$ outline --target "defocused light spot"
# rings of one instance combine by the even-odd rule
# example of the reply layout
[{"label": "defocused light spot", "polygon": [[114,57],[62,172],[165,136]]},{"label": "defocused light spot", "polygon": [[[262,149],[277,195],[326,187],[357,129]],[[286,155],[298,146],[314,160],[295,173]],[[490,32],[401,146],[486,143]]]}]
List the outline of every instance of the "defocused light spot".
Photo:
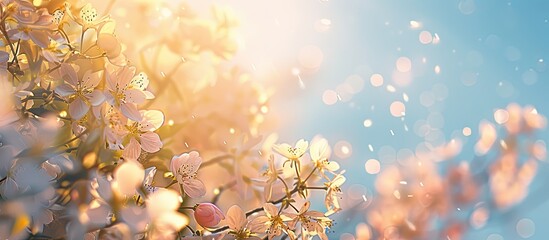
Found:
[{"label": "defocused light spot", "polygon": [[426,107],[431,107],[435,102],[435,98],[434,94],[430,91],[425,91],[420,94],[420,104]]},{"label": "defocused light spot", "polygon": [[432,44],[436,44],[435,45],[440,43],[440,38],[438,34],[436,33],[434,33],[434,38],[433,36]]},{"label": "defocused light spot", "polygon": [[359,93],[364,87],[364,81],[359,75],[355,74],[352,75],[346,78],[345,83],[350,86],[353,94]]},{"label": "defocused light spot", "polygon": [[390,164],[395,162],[396,160],[396,151],[392,146],[386,145],[381,147],[380,148],[378,152],[378,157],[379,161],[385,163]]},{"label": "defocused light spot", "polygon": [[353,87],[349,84],[345,82],[345,83],[338,85],[335,90],[337,94],[338,98],[339,101],[346,102],[351,100],[354,94],[354,92]]},{"label": "defocused light spot", "polygon": [[411,22],[410,20],[410,28],[413,29],[418,29],[422,27],[422,24],[420,22],[412,20]]},{"label": "defocused light spot", "polygon": [[363,123],[364,127],[368,128],[372,126],[373,123],[371,119],[365,119]]},{"label": "defocused light spot", "polygon": [[461,76],[461,82],[466,86],[472,86],[476,84],[479,75],[478,73],[470,72],[463,72]]},{"label": "defocused light spot", "polygon": [[393,71],[392,78],[393,82],[398,86],[402,87],[404,86],[408,86],[412,81],[412,76],[411,72],[405,72]]},{"label": "defocused light spot", "polygon": [[465,136],[470,136],[472,132],[471,128],[467,127],[464,127],[462,130],[462,134]]},{"label": "defocused light spot", "polygon": [[380,172],[380,163],[378,160],[374,159],[370,159],[366,161],[365,165],[365,169],[368,174],[376,174]]},{"label": "defocused light spot", "polygon": [[174,120],[170,119],[168,122],[169,127],[170,126],[173,126],[174,124]]},{"label": "defocused light spot", "polygon": [[400,117],[405,116],[405,106],[402,102],[398,101],[394,101],[390,106],[390,112],[392,116],[396,117]]},{"label": "defocused light spot", "polygon": [[291,69],[291,71],[292,75],[296,76],[300,74],[301,72],[299,68],[295,68],[295,67]]},{"label": "defocused light spot", "polygon": [[446,85],[441,83],[436,83],[438,84],[433,85],[432,90],[436,100],[441,101],[442,101],[448,97],[448,93],[449,93],[448,89]]},{"label": "defocused light spot", "polygon": [[339,240],[355,240],[355,238],[352,234],[348,233],[344,233],[340,236]]},{"label": "defocused light spot", "polygon": [[405,148],[404,149],[400,149],[397,153],[397,159],[398,163],[404,166],[406,166],[410,164],[415,159],[415,155],[413,150]]},{"label": "defocused light spot", "polygon": [[435,75],[436,74],[440,74],[441,70],[440,66],[438,65],[437,64],[434,68]]},{"label": "defocused light spot", "polygon": [[494,112],[494,118],[497,123],[501,125],[507,122],[509,118],[509,112],[504,109],[499,109]]},{"label": "defocused light spot", "polygon": [[323,61],[323,57],[324,57],[321,49],[316,46],[310,45],[309,45],[300,49],[298,56],[298,60],[301,66],[302,66],[309,69],[316,69],[320,66]]},{"label": "defocused light spot", "polygon": [[320,19],[316,22],[314,27],[317,32],[324,32],[328,31],[331,27],[332,22],[331,21],[330,19],[323,18],[321,19]]},{"label": "defocused light spot", "polygon": [[268,111],[269,110],[267,106],[262,106],[260,109],[260,111],[264,114],[266,114]]},{"label": "defocused light spot", "polygon": [[430,44],[432,42],[433,38],[431,33],[427,31],[421,31],[419,35],[419,39],[420,43],[425,44]]},{"label": "defocused light spot", "polygon": [[516,230],[518,235],[523,238],[528,238],[532,237],[535,233],[535,224],[532,220],[527,218],[522,218],[524,219],[519,220],[516,225]]},{"label": "defocused light spot", "polygon": [[403,93],[402,96],[404,101],[407,102],[409,101],[409,96],[405,93]]},{"label": "defocused light spot", "polygon": [[411,70],[412,66],[411,60],[409,58],[405,57],[401,57],[397,59],[396,63],[396,67],[399,72],[408,72]]},{"label": "defocused light spot", "polygon": [[521,56],[521,54],[520,50],[513,46],[507,46],[504,53],[507,60],[512,61],[516,61],[520,60]]},{"label": "defocused light spot", "polygon": [[469,53],[468,51],[466,58],[466,62],[472,66],[478,67],[480,66],[484,63],[484,59],[482,55],[482,54],[477,51],[470,51]]},{"label": "defocused light spot", "polygon": [[522,74],[522,78],[523,82],[527,85],[532,85],[536,83],[538,79],[538,73],[532,69],[529,69]]},{"label": "defocused light spot", "polygon": [[458,5],[458,7],[459,11],[463,14],[468,15],[472,14],[475,10],[476,8],[475,1],[473,0],[461,0]]},{"label": "defocused light spot", "polygon": [[336,92],[332,90],[327,90],[323,92],[322,99],[324,103],[324,104],[328,105],[332,105],[336,103],[338,101],[338,97]]},{"label": "defocused light spot", "polygon": [[377,87],[382,86],[384,81],[383,76],[379,74],[372,74],[370,78],[370,82],[372,86]]},{"label": "defocused light spot", "polygon": [[490,234],[487,238],[486,240],[504,240],[504,239],[501,235],[497,234]]},{"label": "defocused light spot", "polygon": [[445,121],[443,115],[440,113],[436,112],[432,112],[428,115],[427,119],[427,123],[433,128],[438,129],[442,129],[444,125]]},{"label": "defocused light spot", "polygon": [[386,88],[387,91],[392,93],[396,92],[396,88],[395,87],[391,85],[387,85]]},{"label": "defocused light spot", "polygon": [[480,207],[473,212],[470,219],[470,223],[473,228],[478,229],[483,227],[486,223],[489,217],[489,211],[484,207]]},{"label": "defocused light spot", "polygon": [[339,141],[334,145],[335,155],[340,158],[343,159],[345,159],[351,156],[352,154],[352,147],[350,143],[346,141]]},{"label": "defocused light spot", "polygon": [[168,18],[172,16],[172,12],[169,8],[165,7],[161,9],[160,8],[160,13],[164,18]]},{"label": "defocused light spot", "polygon": [[356,238],[360,240],[372,239],[371,238],[372,236],[370,228],[366,223],[359,223],[356,227]]},{"label": "defocused light spot", "polygon": [[64,110],[60,112],[59,115],[59,116],[63,118],[67,117],[67,112]]},{"label": "defocused light spot", "polygon": [[515,89],[512,83],[508,81],[503,81],[498,84],[498,87],[496,87],[496,91],[498,95],[505,98],[513,96],[515,93]]}]

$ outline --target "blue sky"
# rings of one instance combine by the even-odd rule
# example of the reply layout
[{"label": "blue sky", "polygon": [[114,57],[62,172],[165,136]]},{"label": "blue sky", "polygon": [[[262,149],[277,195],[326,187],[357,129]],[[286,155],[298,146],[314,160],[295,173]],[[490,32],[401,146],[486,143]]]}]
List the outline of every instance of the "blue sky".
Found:
[{"label": "blue sky", "polygon": [[[281,140],[290,142],[320,134],[328,138],[331,144],[344,140],[352,144],[353,153],[351,157],[340,162],[348,171],[348,186],[358,183],[370,188],[375,178],[364,171],[364,162],[370,158],[379,159],[379,149],[387,146],[397,151],[403,148],[415,149],[422,139],[414,130],[414,125],[419,121],[435,118],[442,125],[441,133],[446,141],[460,134],[464,127],[473,128],[473,134],[467,138],[459,159],[467,160],[474,156],[473,149],[474,139],[478,138],[478,123],[483,119],[493,120],[494,109],[506,107],[511,102],[535,106],[540,114],[549,115],[548,93],[549,87],[547,64],[549,57],[549,1],[537,0],[487,0],[483,1],[465,0],[399,0],[334,1],[305,1],[296,5],[298,15],[303,13],[296,24],[296,31],[300,34],[288,51],[296,50],[305,45],[313,45],[322,50],[323,60],[317,72],[301,76],[306,88],[299,88],[297,82],[289,85],[287,93],[275,98],[275,109],[285,109],[288,119],[281,134]],[[507,239],[521,239],[514,230],[516,221],[522,218],[531,218],[536,224],[536,233],[529,239],[541,239],[549,233],[543,226],[549,209],[549,204],[545,203],[526,212],[519,208],[510,219],[491,219],[487,227],[471,232],[467,239],[486,239],[490,234],[497,233]],[[334,90],[350,76],[356,74],[365,81],[363,89],[346,102],[341,101],[329,106],[323,103],[322,96],[326,90]],[[395,68],[395,61],[400,57],[408,57],[412,62],[412,79],[409,85],[400,87],[391,82],[391,75]],[[404,120],[391,116],[389,106],[394,100],[402,101],[402,92],[409,96]],[[396,93],[390,93],[383,88],[373,88],[368,81],[373,73],[384,75],[385,83],[396,85]],[[422,30],[440,35],[440,44],[420,44],[418,36]],[[330,31],[320,33],[315,31],[311,24],[321,18],[331,19]],[[441,100],[428,107],[421,104],[421,97],[442,94]],[[339,226],[333,236],[346,232],[353,232],[354,224]],[[545,175],[549,169],[546,163],[541,163],[537,175]],[[421,29],[411,29],[410,21],[421,22]],[[364,128],[363,121],[368,118],[374,122],[371,128]],[[532,185],[532,189],[544,184],[539,176]],[[543,131],[538,136],[546,142],[549,135]],[[438,64],[441,73],[436,75],[433,69]],[[368,144],[374,145],[374,152],[368,151]],[[404,124],[408,125],[409,131],[403,129]]]}]

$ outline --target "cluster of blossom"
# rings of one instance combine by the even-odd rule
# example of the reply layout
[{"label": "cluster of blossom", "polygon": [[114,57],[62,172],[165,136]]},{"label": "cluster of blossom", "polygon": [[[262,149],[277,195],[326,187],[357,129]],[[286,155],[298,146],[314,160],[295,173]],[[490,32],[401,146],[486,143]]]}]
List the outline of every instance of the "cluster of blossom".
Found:
[{"label": "cluster of blossom", "polygon": [[481,228],[486,225],[489,219],[506,219],[528,195],[529,186],[536,174],[538,164],[546,158],[546,144],[537,138],[535,133],[546,126],[546,118],[538,113],[534,107],[521,107],[516,104],[511,104],[505,109],[499,109],[494,115],[497,125],[483,120],[479,126],[479,138],[474,146],[475,158],[469,161],[456,159],[461,149],[461,142],[457,139],[440,148],[434,149],[428,154],[419,154],[408,162],[406,166],[392,165],[382,171],[376,180],[375,187],[378,193],[366,210],[366,224],[360,224],[357,228],[356,239],[461,239],[467,236],[467,230]]},{"label": "cluster of blossom", "polygon": [[[267,138],[261,150],[256,147],[261,139],[247,116],[265,112],[266,98],[251,84],[236,80],[240,84],[229,84],[242,76],[238,71],[221,71],[215,80],[226,79],[225,84],[197,87],[192,91],[203,98],[216,93],[206,89],[217,89],[229,96],[230,88],[245,86],[250,99],[242,99],[229,106],[246,113],[241,123],[235,123],[229,132],[242,131],[242,137],[227,139],[220,147],[210,136],[192,148],[224,155],[204,162],[196,151],[175,155],[165,149],[163,129],[168,137],[176,138],[173,123],[163,127],[165,120],[163,111],[149,109],[155,96],[149,86],[150,67],[139,73],[123,53],[124,46],[117,36],[115,21],[107,15],[103,16],[90,4],[81,5],[63,1],[2,0],[0,4],[0,31],[3,43],[0,56],[0,239],[22,239],[30,237],[44,239],[66,238],[71,239],[95,238],[106,239],[191,239],[214,238],[250,239],[264,237],[286,236],[290,238],[318,236],[327,240],[326,231],[333,223],[328,216],[341,209],[338,200],[341,186],[346,180],[337,163],[329,161],[330,149],[326,139],[314,139],[307,159],[308,142],[301,140],[293,147],[287,144],[272,145],[276,138]],[[206,44],[202,38],[192,43],[194,51],[199,52],[206,48],[225,59],[233,51],[223,27],[233,26],[227,17],[216,11],[217,23],[215,42]],[[252,191],[254,196],[241,204],[232,204],[225,213],[218,201],[225,190]],[[192,126],[214,121],[225,122],[232,113],[230,107],[226,112],[214,110],[201,115],[192,107],[181,113],[203,119]],[[212,165],[220,165],[235,180],[214,189],[209,182],[217,183],[201,170]],[[310,210],[310,190],[325,191],[326,212]],[[179,36],[184,41],[196,37],[193,29],[203,24],[189,18],[187,25],[182,26],[188,35]],[[271,154],[271,147],[283,157],[283,164]],[[266,172],[258,173],[264,162],[269,163]],[[202,202],[209,193],[214,195],[212,201]],[[222,112],[219,119],[210,117],[216,112]],[[249,164],[256,171],[244,171]],[[193,46],[200,41],[205,47]],[[322,180],[323,186],[312,185]],[[237,142],[223,148],[231,140]],[[233,164],[227,164],[224,160],[233,160]],[[184,103],[193,105],[199,100]],[[186,76],[176,71],[177,76]]]},{"label": "cluster of blossom", "polygon": [[[174,130],[162,137],[174,137],[175,141],[171,142],[175,147],[197,149],[204,154],[221,154],[220,149],[227,151],[234,147],[241,138],[257,138],[261,131],[265,131],[271,121],[266,116],[269,111],[268,103],[270,94],[263,85],[253,79],[253,76],[237,65],[233,58],[238,46],[235,30],[239,22],[229,9],[216,6],[211,8],[212,18],[199,17],[185,1],[146,1],[138,4],[127,6],[128,11],[139,13],[139,18],[128,17],[123,19],[131,26],[145,26],[155,23],[154,32],[147,32],[139,27],[139,31],[130,29],[121,34],[121,38],[133,43],[128,48],[128,52],[139,57],[139,66],[152,79],[156,79],[151,84],[157,94],[162,95],[162,99],[152,100],[147,106],[161,107],[167,103],[163,99],[177,99],[169,104],[171,111],[166,112],[166,118],[172,120]],[[143,36],[143,41],[131,42],[135,35]],[[170,13],[168,18],[163,18],[163,11]],[[180,119],[179,115],[191,117]]]}]

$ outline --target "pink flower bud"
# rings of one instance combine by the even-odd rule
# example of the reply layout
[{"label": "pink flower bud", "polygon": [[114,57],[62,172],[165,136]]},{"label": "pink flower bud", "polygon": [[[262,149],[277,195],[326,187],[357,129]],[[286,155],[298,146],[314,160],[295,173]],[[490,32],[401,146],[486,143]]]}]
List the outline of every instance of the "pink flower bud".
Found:
[{"label": "pink flower bud", "polygon": [[221,220],[225,218],[223,213],[218,207],[213,204],[209,203],[200,203],[196,208],[194,212],[194,216],[197,223],[202,226],[205,227],[213,227],[217,225]]}]

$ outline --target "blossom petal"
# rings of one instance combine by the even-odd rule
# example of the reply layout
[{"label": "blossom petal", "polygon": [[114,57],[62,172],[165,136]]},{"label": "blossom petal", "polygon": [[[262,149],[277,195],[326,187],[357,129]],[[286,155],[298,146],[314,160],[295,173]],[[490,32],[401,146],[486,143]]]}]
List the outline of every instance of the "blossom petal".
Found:
[{"label": "blossom petal", "polygon": [[125,91],[124,90],[125,99],[127,102],[132,103],[139,104],[143,103],[146,99],[146,97],[145,93],[140,90],[136,89],[129,89]]},{"label": "blossom petal", "polygon": [[139,157],[141,152],[141,148],[140,144],[135,138],[131,138],[129,144],[124,148],[123,155],[124,158],[130,160],[134,160],[136,161]]},{"label": "blossom petal", "polygon": [[89,100],[92,106],[98,106],[105,101],[105,97],[103,93],[102,92],[98,90],[94,90],[94,91],[86,96]]},{"label": "blossom petal", "polygon": [[47,48],[50,42],[50,40],[47,34],[43,31],[30,30],[28,33],[29,36],[35,44],[42,48]]},{"label": "blossom petal", "polygon": [[270,217],[278,215],[278,208],[274,205],[271,203],[265,203],[263,206],[263,208],[267,216]]},{"label": "blossom petal", "polygon": [[125,103],[120,106],[120,109],[123,115],[127,117],[132,120],[136,121],[140,121],[142,120],[142,116],[139,112],[136,105],[131,103]]},{"label": "blossom petal", "polygon": [[233,205],[228,209],[226,217],[227,217],[228,224],[229,228],[238,231],[242,229],[246,226],[247,223],[246,216],[242,209],[237,205]]},{"label": "blossom petal", "polygon": [[158,129],[163,125],[164,121],[164,115],[161,111],[157,110],[149,110],[147,111],[141,111],[141,112],[143,116],[143,120],[141,121],[140,128],[141,131],[154,131]]},{"label": "blossom petal", "polygon": [[72,65],[66,63],[62,63],[60,69],[61,74],[64,81],[67,82],[72,85],[75,86],[78,84],[78,79],[77,74],[75,70]]},{"label": "blossom petal", "polygon": [[185,192],[189,197],[194,198],[201,197],[205,195],[206,191],[205,186],[201,180],[197,179],[190,179],[185,181],[182,185]]},{"label": "blossom petal", "polygon": [[83,85],[87,88],[94,88],[100,83],[101,79],[101,71],[93,72],[91,70],[87,70],[89,71],[86,71],[82,79],[82,81]]},{"label": "blossom petal", "polygon": [[72,118],[76,120],[78,120],[82,118],[88,111],[90,107],[82,98],[78,97],[69,105],[69,112]]},{"label": "blossom petal", "polygon": [[147,132],[145,133],[140,135],[140,139],[141,147],[144,151],[151,153],[157,152],[158,151],[162,148],[163,144],[160,139],[160,138],[157,133],[151,132]]},{"label": "blossom petal", "polygon": [[287,158],[292,158],[295,156],[288,151],[292,148],[289,144],[285,143],[281,144],[277,144],[273,146],[273,149],[277,152],[283,156]]},{"label": "blossom petal", "polygon": [[62,84],[55,88],[55,92],[61,96],[64,97],[77,93],[76,92],[74,88],[74,87],[68,84]]}]

